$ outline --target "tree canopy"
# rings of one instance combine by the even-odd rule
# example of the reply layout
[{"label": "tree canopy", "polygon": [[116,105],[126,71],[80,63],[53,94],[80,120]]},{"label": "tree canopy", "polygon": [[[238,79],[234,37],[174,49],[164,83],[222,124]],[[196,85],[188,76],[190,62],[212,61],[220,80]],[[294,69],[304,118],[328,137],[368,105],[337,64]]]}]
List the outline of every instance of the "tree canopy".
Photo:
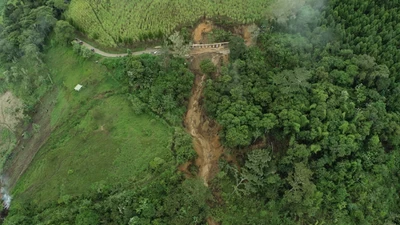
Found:
[{"label": "tree canopy", "polygon": [[[398,169],[399,142],[400,122],[398,103],[398,42],[396,38],[399,6],[398,1],[347,1],[333,0],[324,5],[313,0],[298,9],[294,16],[285,21],[273,21],[269,29],[261,29],[257,45],[238,52],[234,49],[230,64],[222,69],[217,78],[208,80],[205,95],[206,111],[224,127],[221,133],[224,145],[244,159],[241,170],[233,169],[234,165],[226,164],[219,181],[223,183],[230,180],[232,191],[223,191],[224,199],[232,203],[214,211],[215,216],[223,222],[229,221],[242,224],[315,224],[324,223],[351,224],[399,224]],[[260,218],[248,218],[252,209],[261,212]],[[247,217],[240,218],[237,212],[246,212]],[[263,147],[258,150],[251,150],[253,145]],[[240,194],[231,196],[231,192]]]},{"label": "tree canopy", "polygon": [[[293,9],[284,13],[278,9],[279,1],[267,19],[258,18],[257,41],[253,46],[246,47],[243,39],[235,36],[230,39],[230,63],[217,68],[209,59],[200,62],[200,69],[207,77],[202,103],[209,117],[221,125],[219,136],[225,149],[232,155],[219,161],[220,171],[207,189],[198,179],[186,179],[176,171],[176,165],[195,159],[190,137],[180,126],[187,104],[194,78],[184,59],[167,54],[134,56],[130,55],[121,59],[107,59],[102,62],[120,83],[131,103],[134,114],[152,113],[166,120],[175,130],[173,151],[175,157],[169,169],[157,170],[164,161],[158,157],[149,163],[149,172],[153,177],[145,182],[131,181],[115,185],[94,184],[91,192],[78,196],[64,196],[56,203],[37,205],[31,202],[13,207],[4,224],[204,224],[208,216],[224,224],[400,224],[400,138],[400,61],[399,39],[400,31],[400,2],[396,0],[389,1],[357,0],[336,0],[326,1],[309,0],[295,2]],[[73,29],[66,21],[58,20],[67,5],[59,0],[40,1],[20,0],[5,6],[3,24],[0,28],[0,59],[5,70],[3,80],[19,95],[34,103],[51,82],[42,55],[54,27],[54,38],[60,43],[68,43]],[[184,39],[176,33],[169,40],[175,44],[176,56],[185,56],[188,50]],[[102,8],[108,1],[101,1]],[[82,50],[77,44],[76,51]]]}]

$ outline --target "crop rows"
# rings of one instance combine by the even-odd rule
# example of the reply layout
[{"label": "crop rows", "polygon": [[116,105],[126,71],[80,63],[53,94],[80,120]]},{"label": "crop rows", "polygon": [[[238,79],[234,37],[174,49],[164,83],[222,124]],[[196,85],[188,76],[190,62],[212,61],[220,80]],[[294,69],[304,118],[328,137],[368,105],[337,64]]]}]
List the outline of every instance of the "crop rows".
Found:
[{"label": "crop rows", "polygon": [[103,45],[114,46],[118,43],[137,41],[157,38],[170,33],[179,25],[193,23],[203,16],[209,17],[222,16],[226,16],[239,23],[250,23],[263,17],[271,0],[199,0],[195,1],[185,0],[122,0],[73,0],[67,13],[67,17],[75,25]]}]

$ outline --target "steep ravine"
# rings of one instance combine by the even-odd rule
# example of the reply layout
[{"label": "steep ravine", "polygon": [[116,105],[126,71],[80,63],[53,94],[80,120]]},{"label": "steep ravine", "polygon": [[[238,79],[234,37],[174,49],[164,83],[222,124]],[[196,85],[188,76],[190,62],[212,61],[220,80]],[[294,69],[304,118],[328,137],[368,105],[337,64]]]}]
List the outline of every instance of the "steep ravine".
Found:
[{"label": "steep ravine", "polygon": [[[190,65],[191,69],[196,75],[192,90],[192,94],[189,101],[188,108],[185,119],[185,126],[188,133],[190,133],[193,138],[193,145],[198,156],[196,160],[196,165],[199,169],[198,176],[203,179],[204,185],[208,187],[210,180],[219,172],[218,163],[219,159],[223,153],[223,148],[220,142],[218,134],[220,126],[212,120],[208,118],[202,106],[203,91],[206,79],[206,75],[200,72],[200,62],[204,59],[211,59],[215,66],[219,64],[226,54],[222,53],[217,53],[201,53],[197,55],[192,55],[191,63]],[[207,224],[212,225],[218,225],[219,223],[215,221],[212,217],[207,217]]]},{"label": "steep ravine", "polygon": [[218,171],[218,161],[220,156],[222,155],[223,149],[220,143],[218,135],[218,126],[207,118],[202,108],[200,103],[204,86],[206,75],[197,73],[192,91],[192,95],[190,99],[185,119],[185,125],[187,130],[193,138],[194,148],[198,155],[196,160],[196,164],[199,168],[199,172],[198,174],[204,181],[204,183],[207,187],[210,180]]}]

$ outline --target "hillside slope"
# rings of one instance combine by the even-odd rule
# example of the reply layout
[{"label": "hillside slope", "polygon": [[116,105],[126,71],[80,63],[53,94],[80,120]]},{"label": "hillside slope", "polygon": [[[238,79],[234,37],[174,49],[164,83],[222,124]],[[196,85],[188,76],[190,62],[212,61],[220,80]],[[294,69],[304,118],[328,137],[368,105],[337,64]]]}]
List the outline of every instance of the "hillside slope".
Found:
[{"label": "hillside slope", "polygon": [[0,0],[0,25],[2,23],[3,19],[2,17],[5,4],[6,4],[6,0]]},{"label": "hillside slope", "polygon": [[240,23],[249,23],[257,20],[261,18],[265,15],[271,0],[221,0],[217,1],[203,0],[196,1],[182,0],[172,0],[168,1],[160,0],[149,1],[145,0],[88,0],[72,0],[66,16],[74,25],[87,33],[90,38],[96,39],[99,43],[109,46],[115,46],[117,43],[151,39],[168,34],[178,26],[184,24],[192,23],[204,16],[209,18],[219,16],[228,17]]}]

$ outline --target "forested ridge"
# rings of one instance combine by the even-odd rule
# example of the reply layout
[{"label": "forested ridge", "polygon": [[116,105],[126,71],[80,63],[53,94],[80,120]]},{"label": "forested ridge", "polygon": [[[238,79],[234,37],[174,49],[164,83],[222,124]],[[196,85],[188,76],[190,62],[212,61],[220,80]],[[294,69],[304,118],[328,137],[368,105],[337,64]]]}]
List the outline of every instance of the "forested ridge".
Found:
[{"label": "forested ridge", "polygon": [[[215,213],[225,222],[265,224],[313,224],[317,223],[336,224],[399,224],[398,170],[400,119],[398,106],[398,36],[399,3],[394,1],[328,1],[326,6],[303,7],[295,18],[284,24],[275,23],[258,37],[258,46],[240,52],[215,80],[209,78],[205,100],[207,110],[224,128],[221,134],[225,144],[238,154],[246,152],[247,146],[264,142],[264,149],[248,152],[241,172],[226,163],[224,173],[236,178],[232,182],[236,196],[225,189],[225,199],[232,203],[223,210],[218,209]],[[247,216],[237,220],[241,211],[254,212],[252,219]],[[221,183],[227,179],[224,174]]]},{"label": "forested ridge", "polygon": [[[205,61],[202,68],[208,76],[203,101],[207,115],[221,125],[220,137],[225,148],[235,160],[220,159],[220,171],[207,188],[199,180],[186,178],[176,171],[176,166],[194,158],[189,137],[179,127],[180,119],[184,113],[193,78],[184,61],[165,54],[157,57],[148,55],[101,61],[109,71],[111,77],[119,82],[121,93],[128,99],[135,114],[155,114],[177,127],[168,160],[154,158],[143,177],[114,184],[95,183],[87,193],[74,196],[63,196],[57,201],[39,205],[34,202],[22,202],[12,207],[5,224],[204,224],[209,216],[223,224],[400,224],[399,174],[400,168],[400,88],[399,84],[400,58],[400,1],[338,0],[323,1],[309,0],[289,19],[256,20],[260,28],[256,44],[247,48],[241,38],[235,37],[230,38],[230,63],[220,68],[207,70]],[[0,57],[5,74],[0,80],[32,106],[53,82],[42,58],[46,45],[65,45],[73,36],[62,36],[60,26],[68,27],[65,21],[57,21],[67,6],[58,1],[36,1],[20,0],[25,4],[6,5],[0,38]],[[54,39],[48,39],[54,28]]]}]

